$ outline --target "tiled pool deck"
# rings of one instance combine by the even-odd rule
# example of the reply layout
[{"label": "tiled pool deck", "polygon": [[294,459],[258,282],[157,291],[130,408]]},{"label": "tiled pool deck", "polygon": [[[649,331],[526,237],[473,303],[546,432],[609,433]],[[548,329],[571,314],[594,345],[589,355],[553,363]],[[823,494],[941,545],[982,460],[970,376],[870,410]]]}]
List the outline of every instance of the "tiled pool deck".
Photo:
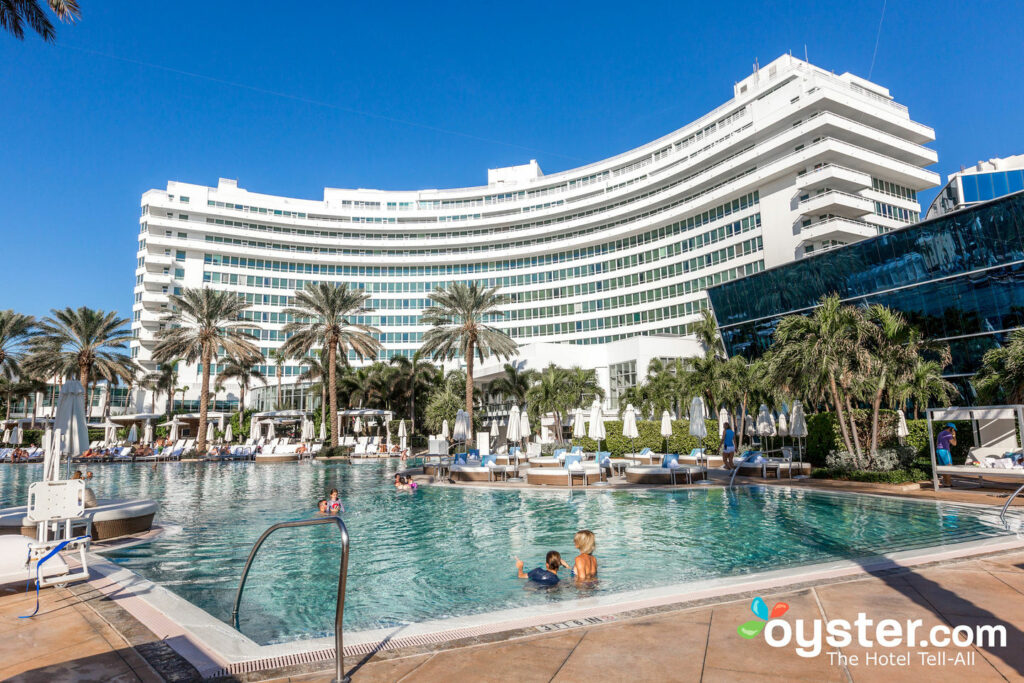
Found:
[{"label": "tiled pool deck", "polygon": [[[1024,549],[983,556],[802,583],[796,577],[760,593],[769,605],[781,601],[790,604],[787,620],[854,619],[859,611],[874,619],[921,619],[925,629],[936,624],[962,625],[1003,624],[1007,632],[1006,648],[946,648],[948,663],[934,667],[921,662],[917,651],[940,652],[941,648],[912,648],[907,666],[865,665],[863,648],[843,647],[843,655],[861,655],[858,664],[842,665],[825,651],[816,658],[800,658],[791,648],[771,648],[762,637],[747,641],[736,635],[737,626],[753,617],[749,606],[753,593],[647,607],[598,620],[483,634],[438,644],[413,645],[348,657],[345,665],[356,681],[550,681],[655,680],[659,681],[856,680],[1024,680]],[[101,592],[86,584],[64,589],[44,589],[39,616],[29,620],[17,618],[32,611],[35,598],[18,585],[0,586],[0,680],[59,681],[196,680],[199,673],[168,644],[172,633],[154,633]],[[330,681],[329,662],[316,662],[255,674],[241,674],[229,680]],[[1005,501],[1006,491],[956,490],[937,493],[942,500],[998,505]],[[975,653],[971,663],[957,666],[951,662],[957,652]],[[839,485],[844,488],[880,494],[876,488]],[[937,495],[921,489],[909,495],[931,498]],[[908,652],[878,648],[875,653]]]}]

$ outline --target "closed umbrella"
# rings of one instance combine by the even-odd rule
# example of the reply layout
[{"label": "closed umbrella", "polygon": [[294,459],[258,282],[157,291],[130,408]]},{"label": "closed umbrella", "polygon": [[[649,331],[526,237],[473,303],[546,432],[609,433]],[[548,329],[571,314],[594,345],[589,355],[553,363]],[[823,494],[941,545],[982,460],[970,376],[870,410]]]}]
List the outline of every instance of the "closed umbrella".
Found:
[{"label": "closed umbrella", "polygon": [[[699,457],[704,458],[704,440],[708,434],[706,422],[706,410],[704,402],[702,398],[698,396],[692,399],[689,410],[689,434],[696,437],[699,441],[700,445]],[[702,479],[700,483],[709,483],[707,479]]]},{"label": "closed umbrella", "polygon": [[464,411],[460,408],[456,414],[454,424],[454,429],[452,437],[455,442],[465,442],[467,439],[467,435],[466,424],[464,418]]},{"label": "closed umbrella", "polygon": [[406,449],[407,431],[404,420],[401,420],[398,428],[397,433],[400,443],[400,448],[403,452]]},{"label": "closed umbrella", "polygon": [[780,413],[778,420],[777,428],[777,432],[779,436],[785,436],[789,435],[789,428],[787,418],[785,413]]},{"label": "closed umbrella", "polygon": [[259,422],[254,416],[250,418],[250,431],[249,436],[250,440],[254,443],[259,437]]},{"label": "closed umbrella", "polygon": [[450,436],[450,432],[448,420],[444,419],[442,423],[442,427],[440,437],[445,440],[448,440]]},{"label": "closed umbrella", "polygon": [[128,439],[128,443],[136,443],[138,440],[138,431],[137,426],[134,422],[129,430]]},{"label": "closed umbrella", "polygon": [[206,438],[207,443],[212,443],[215,439],[215,427],[213,422],[211,422],[207,425]]},{"label": "closed umbrella", "polygon": [[528,442],[532,435],[532,429],[529,420],[529,416],[525,408],[521,409],[520,426],[520,439]]},{"label": "closed umbrella", "polygon": [[668,410],[664,410],[661,416],[660,435],[664,437],[665,446],[664,450],[667,454],[668,451],[668,442],[673,433],[673,427],[671,415]]},{"label": "closed umbrella", "polygon": [[224,440],[229,443],[233,441],[234,437],[232,426],[233,425],[229,422],[226,427],[225,431]]},{"label": "closed umbrella", "polygon": [[20,445],[22,442],[22,432],[17,423],[11,432],[10,439],[10,443],[13,445]]},{"label": "closed umbrella", "polygon": [[588,429],[588,437],[597,442],[597,451],[601,450],[601,442],[606,436],[605,426],[602,417],[602,408],[599,400],[595,399],[591,405],[590,414],[590,419]]},{"label": "closed umbrella", "polygon": [[275,424],[273,420],[266,420],[265,422],[268,426],[267,437],[268,441],[276,438],[275,431]]},{"label": "closed umbrella", "polygon": [[790,435],[797,439],[798,453],[798,457],[801,467],[801,474],[793,478],[807,478],[802,473],[802,451],[800,439],[806,438],[808,431],[803,407],[800,401],[794,401],[791,414]]},{"label": "closed umbrella", "polygon": [[630,439],[631,445],[631,454],[635,453],[635,448],[634,441],[639,435],[636,422],[636,412],[632,404],[628,404],[623,414],[623,422],[622,433],[624,437]]},{"label": "closed umbrella", "polygon": [[178,440],[178,428],[181,423],[175,419],[171,421],[170,426],[169,437],[168,437],[172,444]]},{"label": "closed umbrella", "polygon": [[144,428],[143,433],[143,443],[151,443],[154,441],[153,434],[153,426],[151,421],[147,421]]},{"label": "closed umbrella", "polygon": [[320,428],[319,437],[321,441],[326,441],[326,431],[325,426],[323,422],[321,422]]},{"label": "closed umbrella", "polygon": [[896,432],[898,438],[902,440],[909,435],[909,431],[904,412],[903,410],[897,410],[898,420]]},{"label": "closed umbrella", "polygon": [[[762,443],[765,438],[776,436],[776,429],[775,422],[771,413],[766,405],[762,404],[759,408],[756,423],[756,431],[758,436],[762,437]],[[762,445],[762,450],[765,450]]]},{"label": "closed umbrella", "polygon": [[745,423],[744,432],[747,436],[752,437],[756,436],[757,433],[755,423],[752,415],[748,414],[745,417]]},{"label": "closed umbrella", "polygon": [[517,444],[521,439],[521,433],[520,429],[521,423],[521,416],[519,407],[514,403],[509,410],[508,422],[506,426],[506,440]]},{"label": "closed umbrella", "polygon": [[54,422],[54,438],[49,451],[44,459],[44,481],[57,480],[60,455],[68,455],[69,470],[71,458],[81,454],[88,445],[88,430],[85,413],[85,392],[78,380],[70,379],[62,385],[58,398]]},{"label": "closed umbrella", "polygon": [[586,434],[585,413],[583,408],[579,407],[575,409],[572,438],[579,439],[585,438]]},{"label": "closed umbrella", "polygon": [[724,436],[725,424],[729,423],[730,419],[728,411],[724,407],[720,409],[718,417],[718,428],[720,440]]},{"label": "closed umbrella", "polygon": [[10,429],[6,428],[3,432],[2,438],[2,442],[6,444],[10,443],[11,433]]}]

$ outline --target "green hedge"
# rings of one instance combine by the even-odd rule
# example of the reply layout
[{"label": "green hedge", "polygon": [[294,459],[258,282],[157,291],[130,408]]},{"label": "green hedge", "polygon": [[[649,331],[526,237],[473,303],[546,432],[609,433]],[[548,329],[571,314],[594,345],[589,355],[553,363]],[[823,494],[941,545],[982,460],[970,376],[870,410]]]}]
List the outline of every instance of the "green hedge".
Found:
[{"label": "green hedge", "polygon": [[[634,447],[637,452],[646,447],[656,452],[664,452],[665,440],[660,434],[660,421],[638,421],[637,426],[639,435],[631,444],[630,440],[622,436],[622,421],[605,421],[606,438],[601,441],[601,450],[611,451],[613,458],[632,452]],[[676,419],[673,423],[673,436],[669,439],[668,453],[688,454],[692,449],[699,447],[700,443],[697,438],[689,435],[689,421]],[[720,448],[717,421],[707,420],[708,435],[704,440],[704,447],[711,452],[718,452]],[[588,438],[582,439],[572,439],[572,445],[582,445],[586,451],[596,451],[597,442]]]},{"label": "green hedge", "polygon": [[919,482],[929,480],[930,476],[927,472],[916,467],[912,467],[908,470],[896,470],[881,472],[860,470],[851,472],[824,468],[813,468],[811,477],[874,483],[900,484],[910,482]]},{"label": "green hedge", "polygon": [[[813,466],[824,467],[827,454],[832,451],[845,449],[835,414],[827,412],[807,416],[808,433],[805,457]],[[907,420],[909,434],[904,440],[905,444],[913,448],[916,454],[914,465],[930,476],[931,466],[927,420]],[[880,414],[879,446],[883,448],[896,446],[900,443],[896,435],[897,415],[895,411],[883,410]],[[973,432],[969,421],[956,422],[958,442],[952,453],[954,463],[963,463],[969,450],[973,445]],[[855,417],[862,448],[870,445],[871,412],[867,410],[855,410]],[[934,423],[935,434],[942,430],[942,423]]]}]

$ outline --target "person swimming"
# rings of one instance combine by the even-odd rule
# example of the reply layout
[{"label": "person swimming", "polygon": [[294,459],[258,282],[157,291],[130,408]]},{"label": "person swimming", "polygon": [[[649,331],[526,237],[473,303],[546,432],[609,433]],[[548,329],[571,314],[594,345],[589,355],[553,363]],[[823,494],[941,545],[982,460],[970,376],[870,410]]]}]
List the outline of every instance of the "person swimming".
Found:
[{"label": "person swimming", "polygon": [[333,514],[344,513],[345,509],[339,498],[337,489],[332,489],[329,494],[329,498],[326,502],[327,506],[327,513]]},{"label": "person swimming", "polygon": [[580,553],[575,559],[573,569],[573,574],[578,582],[594,580],[597,575],[597,562],[592,554],[595,548],[596,543],[594,533],[588,530],[580,530],[574,536],[574,544]]},{"label": "person swimming", "polygon": [[561,567],[569,568],[557,551],[552,550],[547,553],[545,566],[532,569],[530,572],[524,572],[524,562],[516,557],[517,576],[521,579],[525,579],[544,586],[553,586],[558,584],[559,580],[557,573]]},{"label": "person swimming", "polygon": [[318,512],[324,514],[328,514],[327,503],[327,499],[320,499],[318,502]]},{"label": "person swimming", "polygon": [[411,480],[411,478],[405,475],[396,474],[395,481],[395,488],[398,490],[410,490],[415,491],[418,485],[415,481]]}]

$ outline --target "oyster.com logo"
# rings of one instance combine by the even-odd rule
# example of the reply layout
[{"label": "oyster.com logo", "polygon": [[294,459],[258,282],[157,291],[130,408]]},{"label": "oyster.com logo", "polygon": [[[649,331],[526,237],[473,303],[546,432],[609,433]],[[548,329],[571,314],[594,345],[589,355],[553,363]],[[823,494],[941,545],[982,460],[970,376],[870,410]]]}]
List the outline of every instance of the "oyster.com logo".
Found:
[{"label": "oyster.com logo", "polygon": [[745,639],[753,639],[762,632],[768,620],[780,618],[789,610],[789,605],[783,602],[776,603],[770,611],[762,597],[755,597],[751,604],[751,610],[757,618],[748,621],[740,625],[737,629],[738,634]]}]

